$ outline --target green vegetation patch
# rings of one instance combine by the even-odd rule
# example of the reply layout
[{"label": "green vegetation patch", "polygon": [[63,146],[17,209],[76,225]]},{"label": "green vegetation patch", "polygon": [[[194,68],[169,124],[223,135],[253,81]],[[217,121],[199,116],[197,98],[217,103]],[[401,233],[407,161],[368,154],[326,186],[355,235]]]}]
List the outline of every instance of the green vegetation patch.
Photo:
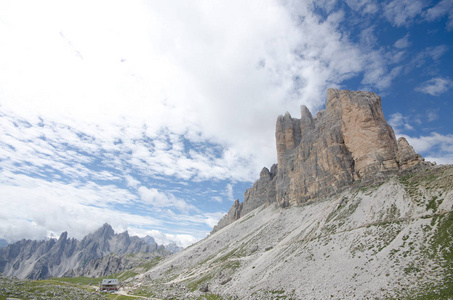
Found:
[{"label": "green vegetation patch", "polygon": [[144,264],[139,266],[147,271],[151,269],[157,265],[163,258],[159,256],[152,259],[152,260]]},{"label": "green vegetation patch", "polygon": [[99,285],[102,281],[102,279],[108,278],[106,277],[99,278],[79,277],[62,277],[60,278],[51,278],[52,281],[60,283],[62,282],[64,283],[68,283],[80,285]]},{"label": "green vegetation patch", "polygon": [[376,190],[381,186],[385,183],[384,182],[380,182],[382,183],[372,185],[368,185],[359,187],[358,190],[359,191],[368,195],[375,191]]},{"label": "green vegetation patch", "polygon": [[222,297],[222,296],[214,294],[208,293],[209,294],[204,294],[204,295],[199,297],[198,300],[221,300],[226,299]]},{"label": "green vegetation patch", "polygon": [[436,212],[438,207],[438,204],[439,206],[441,202],[438,202],[437,199],[439,197],[435,196],[429,201],[429,202],[426,207],[426,210],[430,210],[430,209],[434,212]]},{"label": "green vegetation patch", "polygon": [[209,273],[204,276],[198,279],[191,282],[187,285],[188,289],[193,292],[194,291],[198,289],[200,285],[209,281],[213,278],[213,274],[211,273]]},{"label": "green vegetation patch", "polygon": [[87,286],[83,286],[79,284],[55,280],[51,279],[34,281],[30,280],[20,280],[16,278],[2,277],[0,274],[0,290],[2,294],[0,299],[12,298],[25,299],[108,299],[106,295],[95,292],[94,288]]},{"label": "green vegetation patch", "polygon": [[[422,299],[426,300],[437,299],[453,299],[453,211],[443,216],[437,216],[433,218],[432,227],[437,223],[437,226],[431,239],[427,255],[432,259],[436,260],[442,267],[443,279],[436,283],[435,284],[431,283],[426,284],[413,291],[404,293],[404,295],[398,299]],[[404,269],[406,274],[415,273],[420,270],[410,265]]]},{"label": "green vegetation patch", "polygon": [[294,291],[290,292],[288,292],[284,290],[259,290],[254,292],[252,295],[253,296],[257,299],[284,299],[297,299],[294,295]]},{"label": "green vegetation patch", "polygon": [[453,166],[439,166],[437,167],[429,168],[412,172],[412,173],[401,176],[398,178],[400,183],[404,186],[406,191],[413,197],[420,198],[421,194],[419,190],[422,186],[427,189],[440,189],[445,191],[449,191],[453,189]]}]

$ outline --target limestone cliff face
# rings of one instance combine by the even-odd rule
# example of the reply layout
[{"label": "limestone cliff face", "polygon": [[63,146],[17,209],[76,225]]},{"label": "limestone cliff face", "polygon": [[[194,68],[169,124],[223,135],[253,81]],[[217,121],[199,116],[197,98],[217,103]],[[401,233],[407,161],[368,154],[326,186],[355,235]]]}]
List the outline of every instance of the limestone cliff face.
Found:
[{"label": "limestone cliff face", "polygon": [[410,168],[424,161],[413,149],[404,138],[396,139],[393,130],[387,123],[383,114],[380,96],[370,92],[328,89],[326,108],[313,117],[307,107],[301,106],[301,119],[294,118],[288,113],[278,117],[276,125],[277,168],[275,164],[271,170],[263,169],[257,182],[245,192],[243,204],[238,201],[216,227],[215,231],[229,224],[262,204],[275,202],[281,206],[293,206],[331,196],[354,184],[368,185],[381,182],[396,172]]},{"label": "limestone cliff face", "polygon": [[423,160],[407,143],[401,142],[401,152],[393,131],[387,123],[382,112],[381,98],[375,94],[369,92],[328,89],[327,94],[326,110],[320,111],[314,120],[307,108],[303,106],[300,120],[292,118],[288,113],[278,118],[276,126],[277,153],[278,157],[277,196],[276,202],[280,205],[295,205],[323,197],[331,196],[354,183],[369,184],[377,183],[388,177],[388,175],[417,164]]}]

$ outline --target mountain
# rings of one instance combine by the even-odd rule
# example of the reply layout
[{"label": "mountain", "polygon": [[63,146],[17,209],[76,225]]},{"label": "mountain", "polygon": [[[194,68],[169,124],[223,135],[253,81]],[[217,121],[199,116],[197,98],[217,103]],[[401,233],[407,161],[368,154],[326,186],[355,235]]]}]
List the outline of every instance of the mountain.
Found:
[{"label": "mountain", "polygon": [[404,138],[396,139],[392,128],[387,123],[382,112],[381,98],[374,93],[358,91],[327,89],[326,109],[319,112],[314,119],[306,106],[301,106],[301,119],[294,118],[288,113],[278,117],[276,127],[277,164],[272,166],[270,170],[265,168],[261,171],[259,180],[244,193],[244,203],[235,203],[228,213],[213,230],[215,231],[231,223],[264,203],[275,203],[281,206],[293,206],[311,202],[334,195],[353,185],[365,185],[381,183],[390,175],[424,162],[423,158],[417,154]]},{"label": "mountain", "polygon": [[302,107],[302,119],[294,119],[288,114],[279,117],[276,126],[278,164],[262,170],[258,181],[244,193],[244,202],[237,200],[208,237],[161,262],[149,270],[125,283],[127,289],[138,295],[159,298],[192,299],[206,298],[223,299],[449,299],[453,293],[453,166],[440,166],[424,161],[404,139],[396,140],[395,135],[383,116],[380,97],[373,93],[344,91],[328,89],[326,108],[314,118],[306,107]]},{"label": "mountain", "polygon": [[183,250],[184,248],[179,246],[175,243],[171,243],[167,245],[166,244],[165,249],[167,249],[169,251],[173,253],[177,253]]},{"label": "mountain", "polygon": [[[154,253],[153,257],[148,255],[144,260],[157,256],[170,255],[172,252],[159,245],[151,238],[141,239],[135,236],[130,237],[127,231],[116,235],[113,229],[109,224],[104,224],[101,228],[85,237],[80,241],[68,237],[68,232],[63,232],[58,240],[52,239],[45,241],[22,240],[12,244],[0,250],[0,273],[6,276],[15,276],[19,278],[36,279],[43,279],[51,277],[71,276],[103,276],[121,271],[125,268],[135,267],[138,263],[137,259],[131,261],[130,257],[124,258],[125,254],[140,253]],[[110,254],[116,254],[115,260]]]},{"label": "mountain", "polygon": [[7,246],[8,244],[8,242],[6,240],[2,239],[0,239],[0,248],[3,248]]},{"label": "mountain", "polygon": [[150,261],[173,254],[162,246],[158,249],[150,253],[141,252],[122,255],[111,253],[98,259],[93,259],[85,266],[70,270],[65,273],[62,277],[83,277],[98,278],[127,271],[146,264]]}]

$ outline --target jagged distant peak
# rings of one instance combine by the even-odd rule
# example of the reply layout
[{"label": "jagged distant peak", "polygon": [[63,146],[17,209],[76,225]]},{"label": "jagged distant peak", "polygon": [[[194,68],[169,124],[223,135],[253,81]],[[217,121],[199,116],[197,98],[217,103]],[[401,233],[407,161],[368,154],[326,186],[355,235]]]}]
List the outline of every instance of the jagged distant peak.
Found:
[{"label": "jagged distant peak", "polygon": [[[0,248],[0,272],[7,276],[15,276],[20,278],[37,279],[44,279],[49,277],[70,276],[80,276],[102,272],[107,272],[108,268],[101,272],[100,270],[93,270],[98,264],[90,264],[91,261],[100,259],[112,253],[122,256],[126,254],[141,253],[154,253],[159,256],[164,256],[176,251],[166,250],[164,246],[160,246],[155,243],[151,243],[151,237],[148,237],[148,241],[135,237],[130,237],[127,231],[117,234],[116,235],[111,225],[105,223],[102,227],[84,237],[82,240],[68,239],[68,232],[63,232],[58,239],[51,239],[44,241],[24,240],[8,245],[4,248]],[[118,271],[121,266],[121,264],[112,269]],[[108,260],[105,260],[106,265],[112,262]]]},{"label": "jagged distant peak", "polygon": [[155,240],[152,236],[147,235],[143,238],[142,238],[144,241],[151,245],[157,244]]},{"label": "jagged distant peak", "polygon": [[68,233],[69,232],[65,231],[64,232],[63,231],[58,239],[59,240],[66,240],[68,237]]}]

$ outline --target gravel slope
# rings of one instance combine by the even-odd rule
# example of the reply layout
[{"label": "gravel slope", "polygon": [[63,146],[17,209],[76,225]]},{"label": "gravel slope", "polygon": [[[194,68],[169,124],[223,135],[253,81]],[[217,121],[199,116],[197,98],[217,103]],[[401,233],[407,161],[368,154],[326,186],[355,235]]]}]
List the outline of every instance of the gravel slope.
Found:
[{"label": "gravel slope", "polygon": [[453,166],[438,166],[391,178],[382,185],[364,188],[352,188],[335,197],[299,207],[286,208],[262,206],[196,244],[165,260],[152,269],[129,282],[130,287],[138,293],[161,298],[170,297],[186,299],[217,295],[227,299],[352,299],[397,298],[439,294],[439,300],[453,287],[452,227],[453,221]]}]

